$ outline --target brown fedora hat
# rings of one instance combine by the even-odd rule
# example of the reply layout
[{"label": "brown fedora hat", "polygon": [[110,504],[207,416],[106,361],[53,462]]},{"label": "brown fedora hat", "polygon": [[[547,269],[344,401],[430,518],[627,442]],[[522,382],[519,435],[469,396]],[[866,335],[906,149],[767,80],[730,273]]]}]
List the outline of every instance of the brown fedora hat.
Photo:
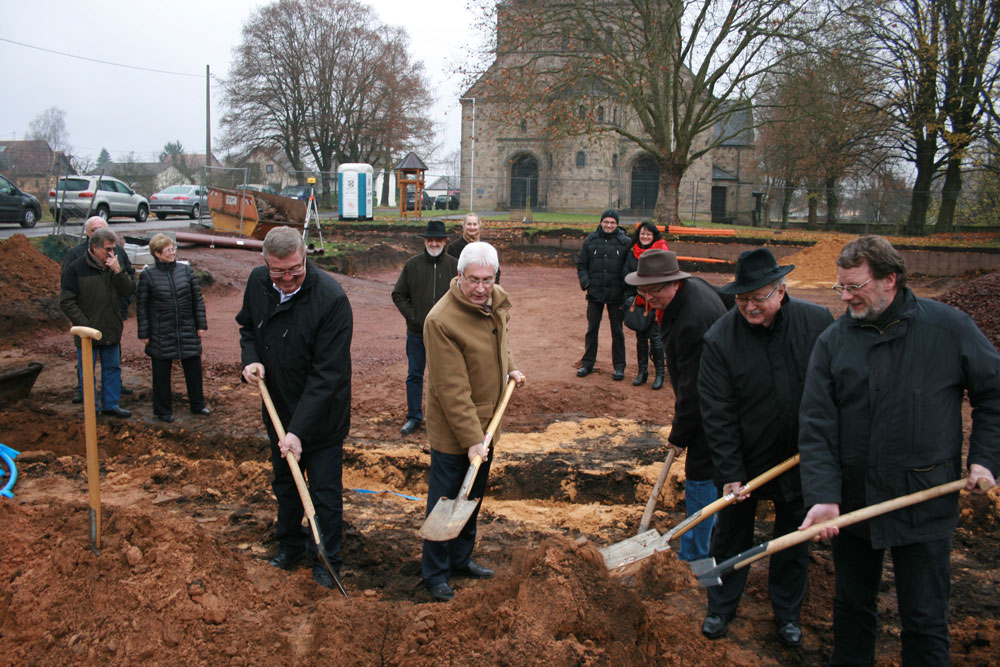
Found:
[{"label": "brown fedora hat", "polygon": [[651,249],[642,253],[639,257],[637,271],[628,274],[625,278],[626,283],[636,286],[677,281],[691,277],[690,274],[680,271],[677,259],[676,253],[659,249]]}]

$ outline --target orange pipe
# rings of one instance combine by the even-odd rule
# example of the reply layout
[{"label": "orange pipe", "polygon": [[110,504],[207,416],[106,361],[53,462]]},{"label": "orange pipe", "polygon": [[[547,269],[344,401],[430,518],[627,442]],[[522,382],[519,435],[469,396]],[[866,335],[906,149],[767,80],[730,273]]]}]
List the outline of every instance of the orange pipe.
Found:
[{"label": "orange pipe", "polygon": [[677,256],[677,261],[688,261],[708,263],[729,263],[729,260],[720,259],[712,258],[696,257],[686,256]]}]

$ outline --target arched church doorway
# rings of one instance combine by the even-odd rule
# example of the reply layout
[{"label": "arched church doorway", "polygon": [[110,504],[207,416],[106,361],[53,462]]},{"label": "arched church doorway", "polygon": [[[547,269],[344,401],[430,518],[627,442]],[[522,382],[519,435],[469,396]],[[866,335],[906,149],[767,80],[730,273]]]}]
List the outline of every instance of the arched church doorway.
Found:
[{"label": "arched church doorway", "polygon": [[511,166],[510,187],[510,208],[515,209],[524,209],[530,207],[537,207],[538,201],[538,190],[539,168],[537,159],[529,154],[522,154],[513,159]]}]

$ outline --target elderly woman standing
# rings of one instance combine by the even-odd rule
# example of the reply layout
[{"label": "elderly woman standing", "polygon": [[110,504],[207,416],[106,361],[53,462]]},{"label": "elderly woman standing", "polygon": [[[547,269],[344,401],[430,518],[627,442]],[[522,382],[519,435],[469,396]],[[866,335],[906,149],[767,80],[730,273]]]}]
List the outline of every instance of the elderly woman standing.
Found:
[{"label": "elderly woman standing", "polygon": [[137,293],[137,318],[138,338],[147,340],[145,351],[152,363],[153,413],[162,421],[170,422],[174,420],[171,397],[171,369],[173,359],[179,359],[183,368],[191,413],[205,415],[211,414],[203,396],[200,331],[207,330],[206,310],[198,279],[189,265],[176,263],[176,248],[172,239],[164,234],[157,234],[149,241],[149,249],[155,259],[155,265],[147,268],[141,273]]},{"label": "elderly woman standing", "polygon": [[[658,312],[656,320],[651,322],[648,330],[636,332],[636,344],[638,368],[638,373],[633,385],[639,386],[645,383],[648,377],[648,361],[651,356],[654,362],[655,374],[651,389],[660,390],[664,384],[665,368],[664,351],[659,329],[659,321],[662,316]],[[653,248],[669,250],[668,245],[655,225],[647,221],[639,224],[632,237],[632,249],[627,258],[623,272],[627,274],[637,271],[639,257],[646,251]],[[626,296],[635,298],[635,307],[645,307],[645,302],[634,287],[626,285]]]}]

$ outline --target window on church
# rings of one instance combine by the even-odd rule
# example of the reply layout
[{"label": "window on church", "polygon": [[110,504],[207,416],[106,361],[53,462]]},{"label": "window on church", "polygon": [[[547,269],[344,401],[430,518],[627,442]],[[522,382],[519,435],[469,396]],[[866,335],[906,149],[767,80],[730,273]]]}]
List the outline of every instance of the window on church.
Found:
[{"label": "window on church", "polygon": [[612,157],[612,168],[617,168],[618,164],[618,158],[617,154],[613,154]]},{"label": "window on church", "polygon": [[579,151],[576,155],[576,166],[579,168],[583,168],[585,165],[585,154],[583,151]]},{"label": "window on church", "polygon": [[578,108],[578,117],[581,119],[585,118],[586,114],[586,110],[584,106],[580,105]]},{"label": "window on church", "polygon": [[597,122],[599,123],[603,123],[604,121],[604,107],[600,105],[597,109]]},{"label": "window on church", "polygon": [[526,132],[526,126],[527,128],[526,120],[522,119],[520,124],[520,128],[522,132]]}]

